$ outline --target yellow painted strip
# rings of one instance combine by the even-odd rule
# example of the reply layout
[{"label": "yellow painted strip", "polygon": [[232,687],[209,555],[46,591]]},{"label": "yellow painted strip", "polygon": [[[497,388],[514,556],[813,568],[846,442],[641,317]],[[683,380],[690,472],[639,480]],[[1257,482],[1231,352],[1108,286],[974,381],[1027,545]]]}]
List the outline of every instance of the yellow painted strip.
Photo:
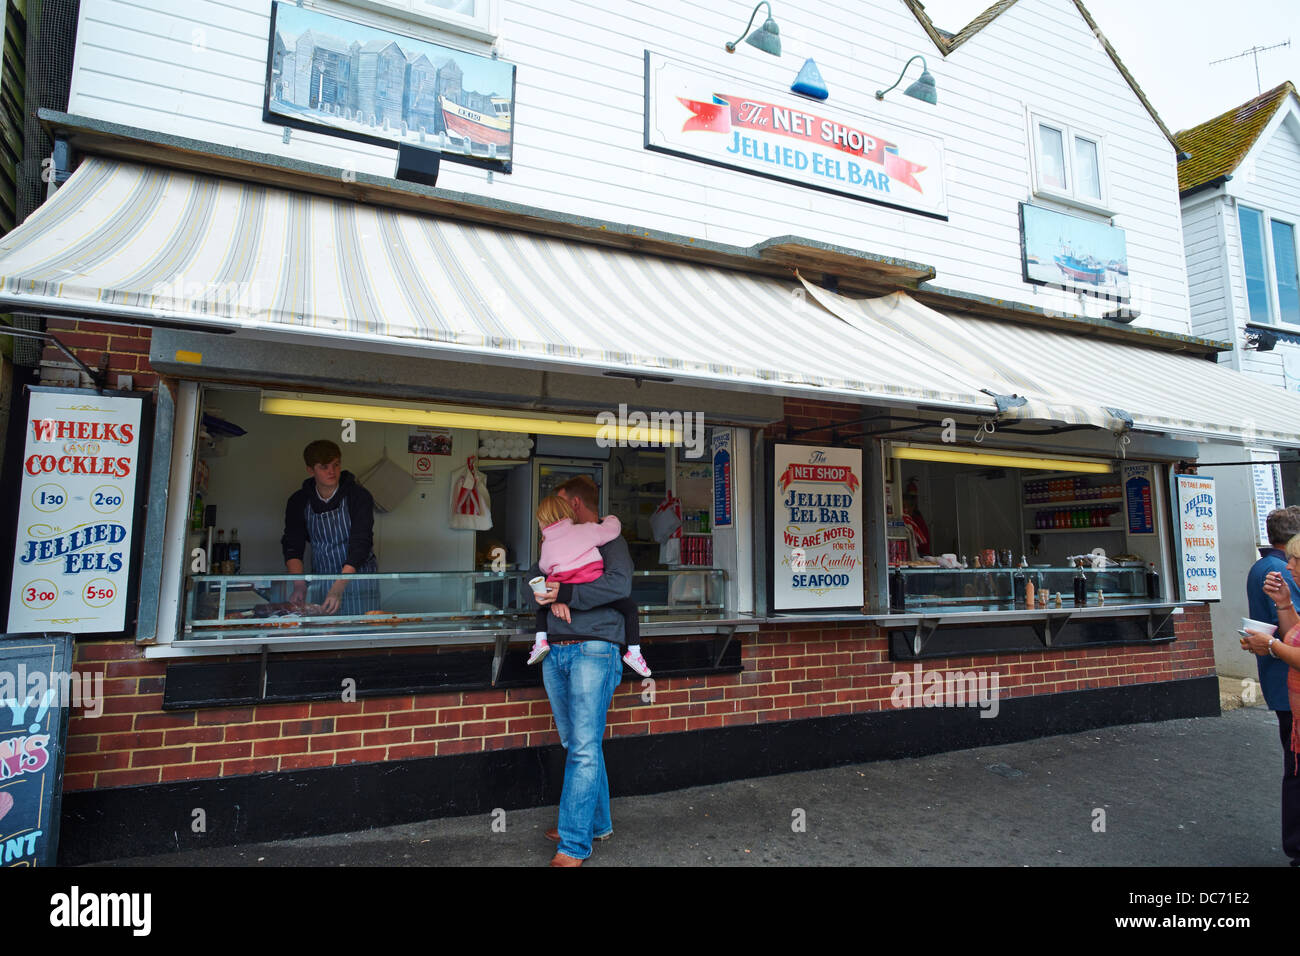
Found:
[{"label": "yellow painted strip", "polygon": [[175,354],[175,361],[182,363],[198,365],[202,363],[202,354],[198,352],[183,350],[178,350]]}]

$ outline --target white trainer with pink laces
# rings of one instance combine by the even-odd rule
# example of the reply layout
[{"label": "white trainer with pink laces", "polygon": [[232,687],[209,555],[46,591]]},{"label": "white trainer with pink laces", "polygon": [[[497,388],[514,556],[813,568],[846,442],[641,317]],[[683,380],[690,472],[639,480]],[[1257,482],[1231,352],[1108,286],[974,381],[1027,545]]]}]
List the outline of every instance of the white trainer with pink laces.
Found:
[{"label": "white trainer with pink laces", "polygon": [[633,653],[630,649],[622,658],[627,665],[641,676],[648,677],[651,675],[651,670],[640,652]]}]

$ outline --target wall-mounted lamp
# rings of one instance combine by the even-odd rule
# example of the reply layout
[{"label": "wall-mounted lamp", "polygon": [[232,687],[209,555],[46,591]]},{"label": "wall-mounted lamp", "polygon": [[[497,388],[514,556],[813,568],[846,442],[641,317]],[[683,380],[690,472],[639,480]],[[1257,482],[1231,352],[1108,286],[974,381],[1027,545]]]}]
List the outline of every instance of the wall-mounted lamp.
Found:
[{"label": "wall-mounted lamp", "polygon": [[765,0],[757,4],[744,31],[749,31],[760,7],[767,7],[768,16],[762,27],[752,32],[746,37],[744,33],[734,41],[725,44],[725,48],[728,53],[734,53],[737,45],[742,38],[751,45],[762,51],[779,57],[781,53],[780,31],[772,16],[772,11],[769,3]]},{"label": "wall-mounted lamp", "polygon": [[919,79],[910,85],[905,91],[905,95],[918,99],[933,105],[937,103],[937,90],[934,78],[929,72],[924,56],[917,54],[908,60],[895,83],[885,90],[878,90],[875,94],[877,100],[882,100],[886,94],[898,86],[911,63],[919,59],[922,63],[922,73]]},{"label": "wall-mounted lamp", "polygon": [[1246,331],[1244,349],[1263,352],[1272,350],[1277,342],[1277,336],[1271,332],[1259,329],[1250,329]]},{"label": "wall-mounted lamp", "polygon": [[818,100],[823,101],[828,98],[829,92],[813,58],[808,58],[801,69],[791,87],[792,92]]}]

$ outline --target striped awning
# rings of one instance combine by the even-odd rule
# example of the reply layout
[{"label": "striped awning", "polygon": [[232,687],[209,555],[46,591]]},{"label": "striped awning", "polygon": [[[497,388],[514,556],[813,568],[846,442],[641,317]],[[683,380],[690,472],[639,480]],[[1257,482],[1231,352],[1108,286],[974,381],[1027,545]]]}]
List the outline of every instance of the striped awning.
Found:
[{"label": "striped awning", "polygon": [[955,317],[933,310],[901,293],[860,301],[804,284],[823,306],[868,336],[883,327],[906,337],[913,352],[931,352],[942,365],[961,364],[969,375],[979,379],[1000,404],[998,419],[1087,424],[1117,432],[1132,428],[1189,437],[1300,446],[1300,394],[1269,386],[1227,367],[1205,359],[1044,328],[967,316]]},{"label": "striped awning", "polygon": [[727,387],[816,394],[820,397],[991,412],[995,405],[976,379],[957,369],[936,377],[929,356],[899,350],[902,341],[873,342],[811,302],[793,278],[787,282],[614,249],[169,169],[88,157],[69,180],[22,225],[0,240],[0,306],[18,311],[105,316],[138,321],[310,335],[356,343],[398,344],[455,359],[577,370],[610,370]]},{"label": "striped awning", "polygon": [[589,244],[153,166],[89,156],[67,182],[17,229],[0,239],[0,309],[45,314],[94,316],[131,322],[310,336],[326,344],[377,345],[463,361],[668,377],[687,383],[886,405],[962,411],[996,418],[1075,423],[1122,431],[1131,416],[1136,428],[1300,446],[1300,398],[1199,359],[1017,324],[943,315],[900,293],[864,303],[807,285]]}]

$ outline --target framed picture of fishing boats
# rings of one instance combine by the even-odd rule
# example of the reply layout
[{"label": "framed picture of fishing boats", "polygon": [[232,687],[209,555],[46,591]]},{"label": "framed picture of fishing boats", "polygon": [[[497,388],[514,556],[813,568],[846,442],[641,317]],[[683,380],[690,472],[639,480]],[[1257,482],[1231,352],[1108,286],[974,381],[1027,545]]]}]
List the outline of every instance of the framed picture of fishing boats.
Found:
[{"label": "framed picture of fishing boats", "polygon": [[1130,289],[1125,230],[1109,224],[1068,215],[1028,203],[1020,203],[1020,213],[1023,277],[1026,282],[1074,291],[1122,302],[1130,300]]},{"label": "framed picture of fishing boats", "polygon": [[284,2],[273,3],[262,119],[269,123],[396,148],[402,142],[440,151],[444,159],[506,172],[511,172],[516,67],[510,64]]}]

